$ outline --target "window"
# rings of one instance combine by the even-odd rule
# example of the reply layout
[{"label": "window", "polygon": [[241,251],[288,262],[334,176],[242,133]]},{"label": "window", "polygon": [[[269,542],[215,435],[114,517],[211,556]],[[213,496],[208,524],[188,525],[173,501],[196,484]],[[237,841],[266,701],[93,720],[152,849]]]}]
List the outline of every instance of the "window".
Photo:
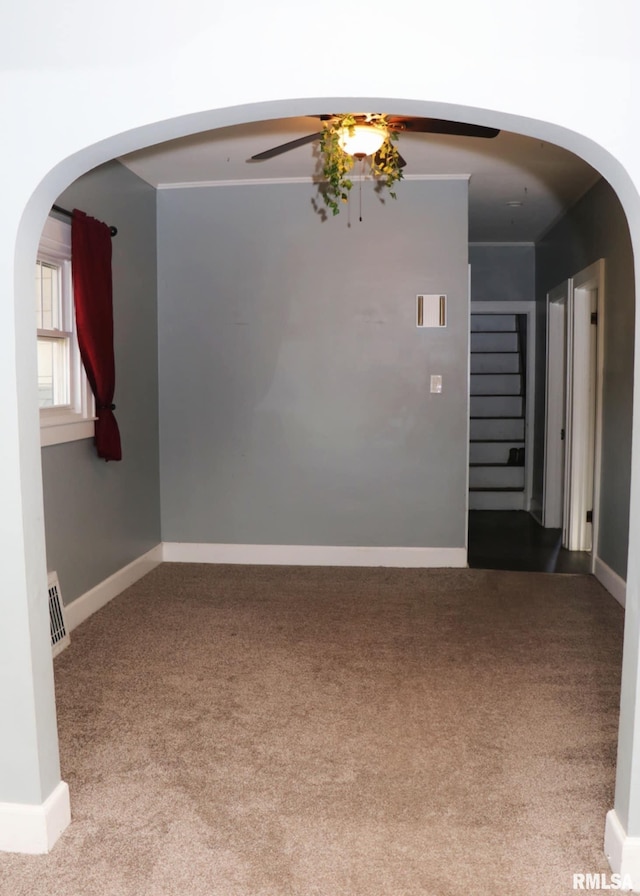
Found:
[{"label": "window", "polygon": [[42,234],[36,263],[35,280],[38,386],[42,447],[94,436],[94,402],[88,382],[82,366],[76,335],[71,268],[71,225],[49,217]]}]

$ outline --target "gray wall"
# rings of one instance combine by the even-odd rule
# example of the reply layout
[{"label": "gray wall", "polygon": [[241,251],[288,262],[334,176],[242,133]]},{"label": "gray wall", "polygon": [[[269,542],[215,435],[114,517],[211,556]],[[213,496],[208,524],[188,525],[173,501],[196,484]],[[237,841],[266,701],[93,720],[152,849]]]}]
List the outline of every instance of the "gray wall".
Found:
[{"label": "gray wall", "polygon": [[471,268],[471,301],[535,301],[535,245],[505,245],[469,244],[469,257]]},{"label": "gray wall", "polygon": [[[468,321],[467,181],[432,181],[400,184],[397,200],[381,205],[368,184],[363,188],[364,221],[346,211],[323,222],[313,210],[314,186],[295,184],[208,188],[160,191],[158,198],[158,245],[162,518],[162,540],[178,542],[462,547],[465,543]],[[420,292],[447,293],[449,326],[442,331],[415,328],[415,295]],[[443,375],[443,395],[429,394],[429,376]]]},{"label": "gray wall", "polygon": [[108,463],[96,457],[92,439],[42,448],[42,458],[48,570],[58,571],[63,599],[67,604],[160,542],[158,427],[156,267],[156,207],[155,190],[115,161],[92,171],[70,186],[57,201],[67,209],[76,207],[119,228],[113,244],[114,339],[116,371],[116,415],[122,435],[123,461]]},{"label": "gray wall", "polygon": [[[547,292],[601,257],[605,259],[605,328],[603,428],[600,527],[598,556],[625,579],[627,560],[631,447],[635,297],[633,257],[626,218],[614,192],[605,180],[600,180],[537,245],[536,260],[537,299],[540,303],[541,317],[538,364],[542,384],[545,376],[545,310]],[[536,429],[537,435],[535,488],[540,502],[542,497],[544,442],[544,389],[540,389]]]}]

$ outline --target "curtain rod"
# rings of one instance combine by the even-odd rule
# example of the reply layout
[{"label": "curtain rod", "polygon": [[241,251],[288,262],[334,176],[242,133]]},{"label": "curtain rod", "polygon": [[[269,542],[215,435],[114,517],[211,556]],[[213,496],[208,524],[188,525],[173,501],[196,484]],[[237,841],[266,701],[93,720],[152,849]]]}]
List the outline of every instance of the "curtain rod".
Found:
[{"label": "curtain rod", "polygon": [[[69,218],[73,218],[73,213],[70,211],[59,206],[54,204],[52,207],[52,210]],[[109,229],[112,237],[116,236],[118,232],[117,228],[114,226],[110,226]]]}]

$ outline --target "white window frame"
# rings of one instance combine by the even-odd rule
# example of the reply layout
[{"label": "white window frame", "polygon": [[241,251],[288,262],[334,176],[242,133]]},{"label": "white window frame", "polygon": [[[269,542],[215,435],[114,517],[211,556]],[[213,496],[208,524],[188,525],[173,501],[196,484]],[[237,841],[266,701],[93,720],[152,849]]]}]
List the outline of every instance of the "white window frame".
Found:
[{"label": "white window frame", "polygon": [[[94,437],[95,403],[81,360],[77,337],[71,273],[71,225],[49,216],[44,228],[39,245],[37,260],[60,267],[62,273],[61,296],[64,329],[68,332],[69,358],[68,376],[70,401],[68,405],[40,409],[41,447]],[[47,335],[47,331],[37,331],[42,335]]]}]

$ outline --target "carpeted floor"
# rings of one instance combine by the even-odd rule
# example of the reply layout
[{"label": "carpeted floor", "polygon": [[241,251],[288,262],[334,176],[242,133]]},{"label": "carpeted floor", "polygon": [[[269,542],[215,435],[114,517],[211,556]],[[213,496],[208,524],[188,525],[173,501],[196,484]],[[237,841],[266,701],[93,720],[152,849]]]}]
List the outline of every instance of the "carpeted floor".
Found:
[{"label": "carpeted floor", "polygon": [[49,856],[0,855],[1,896],[415,896],[560,896],[572,893],[573,872],[609,872],[602,848],[605,814],[613,803],[623,611],[592,577],[474,570],[408,570],[163,564],[73,632],[71,646],[55,660],[62,772],[71,789],[73,821]]}]

